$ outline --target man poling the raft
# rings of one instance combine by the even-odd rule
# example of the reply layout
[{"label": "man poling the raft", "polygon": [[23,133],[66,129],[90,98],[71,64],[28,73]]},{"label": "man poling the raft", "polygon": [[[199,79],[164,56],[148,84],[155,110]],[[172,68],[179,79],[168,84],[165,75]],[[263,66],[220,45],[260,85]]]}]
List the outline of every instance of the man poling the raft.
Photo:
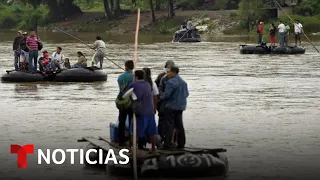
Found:
[{"label": "man poling the raft", "polygon": [[[182,26],[183,28],[175,32],[172,42],[201,42],[200,35],[197,29],[192,25],[192,21],[190,20],[189,19],[185,25],[186,26]],[[196,22],[202,18],[204,14],[204,12],[196,21]]]},{"label": "man poling the raft", "polygon": [[[101,37],[99,36],[96,37],[96,42],[95,42],[93,47],[89,45],[85,42],[82,40],[59,28],[55,26],[54,27],[54,28],[63,33],[77,40],[91,49],[95,49],[99,50],[100,47],[105,47],[105,43],[103,42]],[[105,52],[105,50],[100,50],[102,51],[97,54],[97,51],[94,55],[92,59],[92,65],[94,65],[94,63],[98,64],[100,62],[104,60],[100,58]],[[105,58],[121,69],[126,70],[120,66],[112,60],[105,55],[104,58]],[[102,68],[102,63],[100,63],[100,67]],[[96,60],[98,61],[95,61]]]}]

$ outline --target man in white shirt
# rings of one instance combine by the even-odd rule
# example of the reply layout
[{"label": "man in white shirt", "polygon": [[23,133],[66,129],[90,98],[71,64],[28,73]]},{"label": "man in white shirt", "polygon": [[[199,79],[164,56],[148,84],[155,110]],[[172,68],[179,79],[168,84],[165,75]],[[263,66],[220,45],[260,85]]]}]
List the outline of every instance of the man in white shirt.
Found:
[{"label": "man in white shirt", "polygon": [[297,46],[297,42],[298,40],[301,47],[301,35],[303,31],[303,27],[301,23],[297,20],[296,19],[296,23],[294,23],[295,40],[295,46]]},{"label": "man in white shirt", "polygon": [[51,57],[51,62],[53,70],[54,69],[58,68],[59,69],[66,69],[64,65],[64,60],[65,58],[63,54],[61,53],[62,49],[61,47],[57,47],[57,48],[56,52],[53,53]]},{"label": "man in white shirt", "polygon": [[278,27],[278,30],[280,42],[280,46],[284,46],[284,42],[285,32],[285,26],[281,20],[280,23]]}]

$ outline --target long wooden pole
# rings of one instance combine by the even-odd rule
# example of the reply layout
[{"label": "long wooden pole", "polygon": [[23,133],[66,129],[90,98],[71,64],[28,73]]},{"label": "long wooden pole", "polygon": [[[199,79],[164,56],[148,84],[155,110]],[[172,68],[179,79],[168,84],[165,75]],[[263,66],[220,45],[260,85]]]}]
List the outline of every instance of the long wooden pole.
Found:
[{"label": "long wooden pole", "polygon": [[[133,148],[132,147],[133,155],[133,161],[134,179],[137,180],[138,180],[137,163],[137,146],[136,148],[137,142],[137,123],[136,116],[137,115],[133,114]],[[135,37],[135,43],[134,60],[134,71],[136,70],[138,57],[138,38],[140,23],[140,9],[138,9],[137,17],[137,21]]]},{"label": "long wooden pole", "polygon": [[[294,21],[290,16],[282,7],[278,2],[279,1],[275,0],[274,1],[277,5],[289,18],[294,24],[295,22]],[[302,29],[303,36],[304,35],[309,42],[314,48],[319,54],[320,52],[315,46],[304,32]]]},{"label": "long wooden pole", "polygon": [[[88,48],[93,50],[87,43],[80,39],[65,31],[64,31],[61,29],[55,26],[53,27],[55,28],[61,32],[79,41],[83,44],[87,46]],[[120,66],[112,60],[110,59],[106,56],[105,57],[105,58],[121,69],[124,70],[125,70],[124,68]],[[94,55],[92,59],[92,65],[94,61],[93,59],[95,55]]]}]

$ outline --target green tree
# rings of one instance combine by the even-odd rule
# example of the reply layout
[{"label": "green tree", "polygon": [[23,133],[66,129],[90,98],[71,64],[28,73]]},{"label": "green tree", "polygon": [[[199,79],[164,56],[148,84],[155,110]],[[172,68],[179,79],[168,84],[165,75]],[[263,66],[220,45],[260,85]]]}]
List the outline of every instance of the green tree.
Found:
[{"label": "green tree", "polygon": [[155,6],[156,4],[155,9],[156,11],[157,9],[157,11],[161,9],[161,0],[155,0]]},{"label": "green tree", "polygon": [[151,12],[152,22],[155,22],[156,21],[154,9],[153,4],[153,0],[149,0],[149,4]]},{"label": "green tree", "polygon": [[[64,20],[69,17],[72,16],[79,14],[83,13],[82,12],[80,8],[74,4],[74,0],[47,0],[43,2],[48,5],[49,11],[49,19],[53,22],[61,20]],[[39,0],[41,1],[43,0]]]},{"label": "green tree", "polygon": [[113,15],[110,9],[109,5],[109,1],[107,0],[103,0],[104,4],[105,14],[106,18],[109,20],[113,19]]},{"label": "green tree", "polygon": [[25,4],[30,4],[35,10],[39,5],[40,7],[40,5],[42,2],[42,0],[21,0],[21,2]]},{"label": "green tree", "polygon": [[173,4],[174,6],[173,0],[168,0],[168,18],[171,18],[175,16],[174,10],[173,7],[174,7]]},{"label": "green tree", "polygon": [[239,13],[241,20],[244,24],[249,32],[250,32],[254,25],[265,16],[266,11],[264,10],[265,6],[265,5],[263,0],[241,0],[239,4]]},{"label": "green tree", "polygon": [[302,15],[311,15],[309,16],[319,15],[320,13],[320,0],[304,0],[306,1],[302,1],[296,9],[297,14]]}]

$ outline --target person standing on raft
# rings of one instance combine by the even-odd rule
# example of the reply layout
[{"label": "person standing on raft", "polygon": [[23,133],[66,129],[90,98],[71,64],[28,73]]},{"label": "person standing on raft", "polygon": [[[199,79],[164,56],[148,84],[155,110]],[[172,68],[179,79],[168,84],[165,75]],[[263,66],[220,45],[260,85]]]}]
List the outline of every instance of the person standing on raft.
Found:
[{"label": "person standing on raft", "polygon": [[297,19],[295,24],[294,22],[295,41],[295,46],[297,46],[297,42],[298,40],[301,47],[301,35],[303,32],[303,27],[301,23],[300,23]]},{"label": "person standing on raft", "polygon": [[26,41],[28,34],[27,32],[23,32],[23,37],[20,41],[19,43],[20,55],[20,59],[19,70],[27,70],[27,66],[29,57],[28,51],[29,53],[29,51],[26,45]]},{"label": "person standing on raft", "polygon": [[[165,71],[159,74],[155,82],[157,86],[159,91],[159,95],[163,94],[165,89],[165,85],[168,79],[167,74],[168,68],[169,68],[175,65],[175,64],[172,60],[168,60],[165,65]],[[160,136],[162,140],[164,140],[165,132],[164,114],[164,110],[165,102],[164,100],[159,100],[157,108],[158,112],[158,118],[159,116],[158,123],[158,131]]]},{"label": "person standing on raft", "polygon": [[260,22],[260,23],[257,30],[258,36],[258,43],[260,46],[263,42],[263,33],[264,29],[263,22]]},{"label": "person standing on raft", "polygon": [[41,49],[42,48],[38,46],[41,44],[41,41],[38,35],[37,36],[35,30],[31,30],[30,35],[27,39],[26,42],[27,46],[29,50],[29,57],[28,70],[31,71],[33,69],[35,71],[37,70],[38,54],[39,49]]},{"label": "person standing on raft", "polygon": [[[137,137],[140,139],[145,137],[145,135],[149,136],[152,147],[152,152],[156,152],[156,135],[158,134],[155,120],[154,107],[153,101],[152,86],[145,79],[145,72],[142,70],[136,70],[134,74],[135,79],[133,83],[127,88],[129,92],[124,95],[127,96],[132,96],[133,93],[136,97],[136,101],[135,99],[132,107],[137,119]],[[131,121],[130,129],[131,135],[132,137],[133,133],[133,122]],[[131,142],[134,143],[138,143],[136,142]],[[131,93],[130,89],[132,89]]]},{"label": "person standing on raft", "polygon": [[187,104],[187,98],[189,95],[188,86],[186,82],[179,76],[179,67],[173,66],[169,68],[167,75],[169,79],[166,83],[164,93],[160,95],[160,99],[166,101],[164,112],[165,130],[166,130],[164,142],[164,149],[172,149],[175,145],[171,142],[176,132],[178,146],[177,144],[177,149],[183,149],[185,146],[186,140],[182,116],[183,112],[186,108]]},{"label": "person standing on raft", "polygon": [[133,79],[133,75],[134,63],[132,60],[129,60],[125,62],[125,72],[118,77],[119,94],[118,96],[116,102],[117,107],[119,110],[119,114],[118,118],[119,122],[118,130],[118,134],[119,146],[123,146],[126,141],[125,134],[125,123],[127,119],[128,116],[129,118],[129,124],[131,124],[133,113],[130,102],[123,99],[119,96],[119,95],[123,94],[127,87],[132,83]]},{"label": "person standing on raft", "polygon": [[284,45],[285,31],[285,26],[281,20],[280,23],[278,27],[278,30],[280,42],[280,46],[283,47]]},{"label": "person standing on raft", "polygon": [[284,37],[285,46],[288,46],[289,42],[290,27],[288,23],[285,23],[285,39]]},{"label": "person standing on raft", "polygon": [[23,35],[22,37],[23,31],[19,30],[18,33],[13,42],[13,46],[14,58],[14,67],[16,71],[19,70],[19,66],[18,63],[19,65],[20,53],[20,42],[23,37]]},{"label": "person standing on raft", "polygon": [[105,43],[99,35],[98,37],[97,35],[96,40],[93,47],[91,48],[97,51],[96,52],[93,58],[94,59],[94,63],[97,67],[98,62],[100,65],[100,69],[102,69],[103,63],[104,58],[106,53],[106,45]]},{"label": "person standing on raft", "polygon": [[272,48],[273,47],[275,47],[275,40],[276,28],[274,24],[275,23],[272,23],[270,28],[269,31],[269,35]]}]

